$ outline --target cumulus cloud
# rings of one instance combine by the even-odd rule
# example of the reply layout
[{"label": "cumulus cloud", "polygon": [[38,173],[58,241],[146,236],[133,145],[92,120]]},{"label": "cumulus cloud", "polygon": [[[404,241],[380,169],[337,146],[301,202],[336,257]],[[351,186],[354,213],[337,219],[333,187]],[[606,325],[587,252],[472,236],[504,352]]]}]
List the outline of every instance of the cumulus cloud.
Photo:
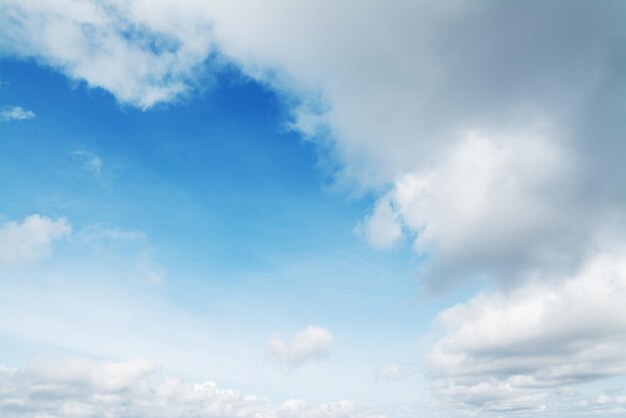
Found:
[{"label": "cumulus cloud", "polygon": [[83,418],[120,417],[134,417],[147,416],[157,418],[166,418],[184,416],[203,418],[254,417],[270,417],[281,418],[294,417],[313,418],[374,417],[354,402],[345,400],[331,403],[313,404],[300,400],[293,399],[274,406],[265,398],[249,395],[229,389],[221,389],[212,381],[196,384],[190,384],[173,377],[163,376],[149,360],[133,360],[121,362],[97,362],[87,359],[74,359],[59,362],[39,362],[24,368],[9,368],[0,365],[0,414],[6,418],[45,417]]},{"label": "cumulus cloud", "polygon": [[443,311],[437,319],[443,335],[436,341],[428,356],[434,374],[439,380],[439,393],[467,407],[488,410],[542,409],[548,407],[548,394],[550,390],[594,381],[608,377],[626,374],[626,313],[623,308],[626,301],[626,261],[622,252],[597,254],[569,278],[556,280],[541,277],[513,290],[484,292],[468,301]]},{"label": "cumulus cloud", "polygon": [[53,242],[69,235],[72,230],[68,222],[63,218],[52,219],[41,215],[30,215],[20,223],[13,221],[6,222],[0,226],[0,261],[5,264],[15,264],[21,262],[30,261],[47,256],[52,252]]},{"label": "cumulus cloud", "polygon": [[544,136],[546,132],[532,131],[511,136],[474,132],[465,133],[447,154],[435,160],[424,170],[406,174],[397,179],[394,187],[379,200],[372,215],[365,220],[366,237],[376,245],[397,241],[404,229],[415,232],[414,248],[417,252],[433,257],[423,272],[428,278],[443,282],[471,276],[485,275],[511,281],[532,269],[557,270],[572,266],[593,248],[595,237],[610,219],[615,227],[623,228],[623,222],[613,216],[616,207],[611,205],[596,207],[597,201],[585,200],[587,193],[573,180],[578,173],[576,157]]},{"label": "cumulus cloud", "polygon": [[333,341],[333,335],[326,329],[322,327],[314,325],[310,325],[304,330],[294,335],[291,339],[287,341],[277,336],[273,336],[267,343],[267,351],[270,358],[280,365],[290,368],[296,367],[304,364],[310,362],[318,361],[330,355]]},{"label": "cumulus cloud", "polygon": [[35,115],[32,111],[26,110],[19,106],[14,106],[0,111],[0,121],[4,122],[16,120],[23,120],[30,119],[35,117]]}]

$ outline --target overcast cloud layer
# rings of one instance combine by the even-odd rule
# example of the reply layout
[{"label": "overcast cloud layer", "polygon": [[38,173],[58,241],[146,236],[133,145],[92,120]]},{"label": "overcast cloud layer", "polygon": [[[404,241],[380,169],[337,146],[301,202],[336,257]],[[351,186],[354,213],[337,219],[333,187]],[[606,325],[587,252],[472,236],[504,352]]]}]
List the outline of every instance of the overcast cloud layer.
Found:
[{"label": "overcast cloud layer", "polygon": [[[390,248],[405,239],[412,240],[416,253],[428,256],[420,277],[434,287],[446,288],[464,279],[490,278],[507,289],[481,295],[440,315],[444,331],[430,353],[442,393],[457,402],[495,409],[540,408],[543,389],[625,374],[623,355],[626,331],[619,309],[625,302],[624,240],[626,72],[626,3],[620,1],[438,2],[248,2],[244,8],[231,2],[110,1],[106,2],[4,1],[0,13],[2,53],[32,58],[90,86],[106,89],[124,104],[144,108],[172,102],[210,84],[210,73],[231,65],[252,78],[273,88],[283,99],[292,117],[286,123],[330,152],[337,165],[336,181],[351,191],[376,193],[380,200],[356,229],[375,247]],[[278,340],[273,345],[289,363],[300,357]]]}]

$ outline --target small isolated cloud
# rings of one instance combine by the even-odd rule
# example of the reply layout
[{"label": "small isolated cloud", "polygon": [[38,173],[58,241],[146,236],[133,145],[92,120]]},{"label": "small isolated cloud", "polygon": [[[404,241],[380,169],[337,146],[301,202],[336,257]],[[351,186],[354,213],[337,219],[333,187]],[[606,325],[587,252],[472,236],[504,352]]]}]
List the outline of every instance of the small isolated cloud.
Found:
[{"label": "small isolated cloud", "polygon": [[89,151],[83,150],[76,150],[71,153],[72,157],[79,161],[83,162],[83,167],[84,169],[93,173],[98,174],[101,170],[103,163],[100,157],[94,153]]},{"label": "small isolated cloud", "polygon": [[36,214],[26,217],[22,223],[11,221],[5,223],[0,226],[0,261],[4,264],[14,264],[25,261],[30,261],[47,256],[51,253],[54,241],[61,239],[69,235],[72,230],[68,222],[63,218],[53,219]]},{"label": "small isolated cloud", "polygon": [[24,368],[10,368],[0,365],[0,416],[13,418],[30,417],[79,417],[84,418],[113,417],[138,417],[169,418],[173,417],[222,418],[248,417],[303,418],[367,418],[381,415],[368,414],[353,401],[343,400],[328,403],[316,404],[296,399],[288,400],[278,405],[270,404],[266,398],[250,395],[233,390],[221,389],[212,381],[196,384],[189,384],[174,377],[162,376],[151,361],[141,359],[119,362],[97,362],[87,359],[73,359],[59,362],[39,362]]},{"label": "small isolated cloud", "polygon": [[375,378],[377,382],[386,382],[388,383],[405,379],[406,378],[413,374],[412,370],[403,367],[395,363],[377,370],[375,374]]},{"label": "small isolated cloud", "polygon": [[297,333],[291,340],[286,341],[277,336],[272,337],[267,343],[267,350],[269,355],[275,362],[288,368],[294,368],[309,362],[318,361],[330,355],[333,340],[333,336],[330,331],[322,327],[314,325],[310,325],[304,331]]},{"label": "small isolated cloud", "polygon": [[25,120],[30,119],[35,117],[35,115],[32,111],[26,110],[19,106],[14,106],[0,111],[0,121],[5,122],[16,120]]}]

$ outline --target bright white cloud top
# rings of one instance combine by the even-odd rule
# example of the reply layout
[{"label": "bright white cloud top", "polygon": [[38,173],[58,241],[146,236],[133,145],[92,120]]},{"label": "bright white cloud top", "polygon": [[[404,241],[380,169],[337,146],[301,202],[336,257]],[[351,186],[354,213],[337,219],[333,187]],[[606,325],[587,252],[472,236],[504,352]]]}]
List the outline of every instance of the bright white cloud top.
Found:
[{"label": "bright white cloud top", "polygon": [[[427,358],[428,375],[439,397],[465,413],[553,413],[569,414],[573,411],[553,400],[552,391],[626,375],[626,320],[621,309],[626,303],[626,191],[626,124],[626,73],[624,69],[626,3],[618,1],[576,1],[526,2],[466,1],[268,2],[112,0],[76,2],[65,0],[27,1],[5,0],[0,3],[0,48],[5,56],[34,61],[88,87],[109,92],[126,109],[138,108],[147,113],[170,106],[180,106],[217,85],[220,73],[231,68],[276,94],[287,112],[282,125],[316,145],[338,188],[351,194],[374,196],[372,206],[353,221],[355,233],[376,248],[392,251],[408,241],[420,262],[418,275],[427,290],[447,291],[485,283],[491,288],[438,313]],[[159,403],[162,389],[169,409],[172,398],[196,402],[188,413],[217,414],[214,404],[236,402],[235,415],[288,416],[354,416],[340,408],[316,406],[299,413],[299,400],[277,407],[207,386],[199,389],[177,382],[145,392],[139,382],[129,411],[140,411],[138,399],[146,399],[148,412]],[[0,259],[7,265],[51,255],[53,242],[71,234],[68,221],[35,215],[21,222],[6,222],[0,231]],[[275,336],[266,343],[268,357],[288,370],[329,357],[334,337],[326,328],[310,326],[288,340]],[[603,414],[605,404],[624,415],[623,397],[606,395],[576,398],[581,410]],[[69,154],[93,174],[103,174],[101,153],[75,149]],[[411,376],[395,363],[378,371],[377,380],[399,381]],[[2,121],[32,118],[34,113],[17,106],[1,112]],[[4,379],[20,378],[23,371],[4,369]],[[19,396],[28,396],[32,384],[25,379]],[[97,394],[118,403],[122,393]]]}]

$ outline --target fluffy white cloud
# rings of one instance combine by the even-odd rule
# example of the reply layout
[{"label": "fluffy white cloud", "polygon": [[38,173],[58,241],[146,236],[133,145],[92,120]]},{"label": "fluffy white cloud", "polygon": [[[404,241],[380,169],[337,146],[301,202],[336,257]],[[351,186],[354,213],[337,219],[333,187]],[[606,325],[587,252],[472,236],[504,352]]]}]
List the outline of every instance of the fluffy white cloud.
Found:
[{"label": "fluffy white cloud", "polygon": [[0,121],[5,122],[15,120],[23,120],[30,119],[35,117],[35,115],[32,111],[26,110],[19,106],[14,106],[0,111]]},{"label": "fluffy white cloud", "polygon": [[538,277],[526,285],[510,290],[484,292],[466,302],[443,311],[437,319],[444,334],[437,341],[428,355],[436,377],[440,377],[439,392],[466,407],[470,406],[483,410],[511,410],[522,409],[541,410],[549,407],[549,390],[593,381],[603,378],[626,374],[626,312],[623,307],[626,303],[626,259],[621,251],[613,254],[601,253],[566,279],[552,280],[548,277]]},{"label": "fluffy white cloud", "polygon": [[330,355],[333,341],[333,335],[326,329],[320,326],[310,325],[304,330],[293,336],[291,340],[286,341],[277,336],[273,336],[267,343],[267,350],[270,357],[279,364],[290,368],[299,366],[305,363],[320,360]]},{"label": "fluffy white cloud", "polygon": [[189,384],[172,377],[165,377],[156,372],[155,364],[145,360],[134,360],[123,362],[96,362],[86,359],[75,359],[59,362],[40,362],[24,368],[8,368],[0,365],[0,414],[7,418],[46,417],[72,418],[141,417],[167,418],[180,416],[206,418],[250,417],[285,418],[289,417],[324,418],[373,417],[352,401],[340,401],[331,403],[311,404],[301,400],[289,400],[279,405],[271,405],[267,399],[217,387],[214,382],[208,381],[201,384]]},{"label": "fluffy white cloud", "polygon": [[53,219],[39,215],[32,215],[25,218],[22,223],[12,221],[6,222],[0,226],[0,262],[7,264],[11,264],[28,261],[47,256],[51,253],[53,245],[53,241],[61,239],[69,235],[72,231],[71,227],[64,218]]},{"label": "fluffy white cloud", "polygon": [[80,2],[69,0],[46,0],[42,1],[4,1],[0,6],[0,24],[3,28],[0,47],[4,52],[27,58],[34,58],[43,64],[57,68],[73,79],[87,82],[91,86],[105,89],[114,94],[119,101],[146,108],[159,102],[172,100],[187,90],[189,79],[197,79],[193,72],[208,56],[211,50],[210,20],[200,2],[189,2],[183,7],[178,7],[176,2],[161,1],[157,2],[92,1]]},{"label": "fluffy white cloud", "polygon": [[457,144],[439,159],[434,159],[427,169],[402,175],[395,182],[395,186],[379,200],[372,215],[366,219],[362,228],[367,232],[366,237],[376,245],[391,244],[400,237],[403,229],[413,232],[416,236],[414,245],[416,252],[433,257],[424,270],[427,277],[443,283],[468,276],[485,275],[506,280],[517,279],[530,270],[552,271],[572,267],[594,247],[599,233],[609,222],[616,230],[623,231],[623,220],[615,216],[616,206],[585,199],[589,193],[575,180],[578,174],[577,157],[545,137],[546,132],[532,131],[525,134],[492,136],[486,133],[470,132],[462,135]]}]

